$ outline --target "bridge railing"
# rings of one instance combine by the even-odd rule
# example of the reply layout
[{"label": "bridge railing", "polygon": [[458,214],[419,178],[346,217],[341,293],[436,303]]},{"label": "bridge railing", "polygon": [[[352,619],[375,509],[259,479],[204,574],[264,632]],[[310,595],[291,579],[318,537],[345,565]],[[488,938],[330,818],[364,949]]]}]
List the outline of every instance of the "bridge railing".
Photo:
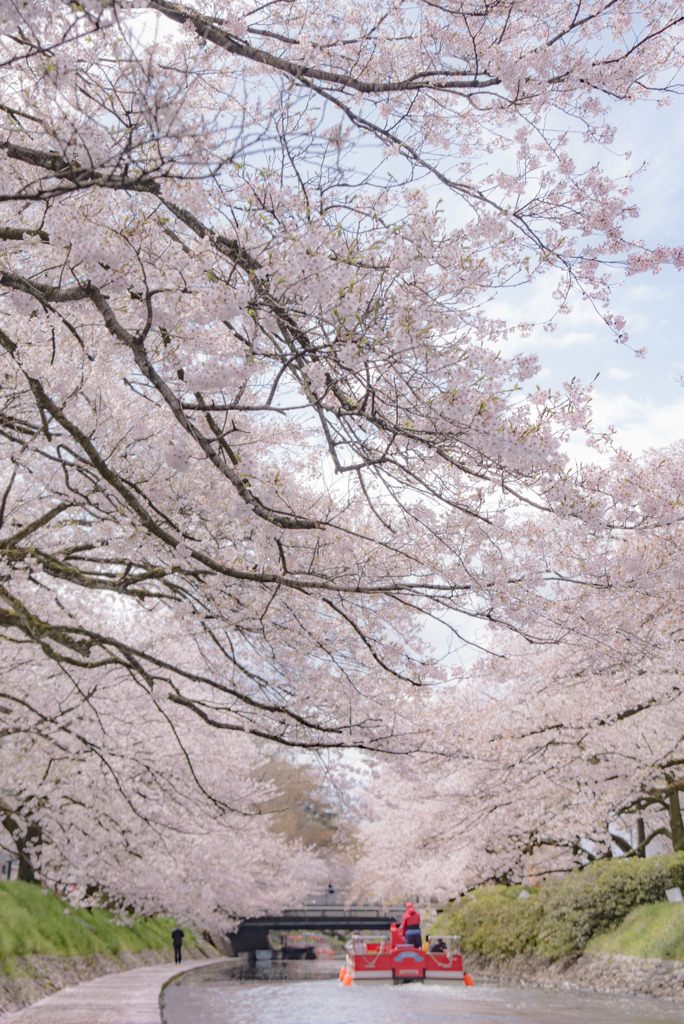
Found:
[{"label": "bridge railing", "polygon": [[379,904],[368,904],[352,898],[348,892],[343,890],[336,890],[332,892],[323,892],[309,894],[298,907],[287,908],[274,916],[299,917],[305,917],[313,913],[316,917],[323,918],[344,916],[352,919],[356,916],[367,918],[381,918],[394,917],[400,921],[405,909],[404,905],[396,906],[383,906]]},{"label": "bridge railing", "polygon": [[308,894],[304,899],[302,905],[308,907],[333,906],[356,907],[354,906],[365,905],[358,897],[353,897],[349,890],[340,888],[336,888],[331,891],[325,890]]}]

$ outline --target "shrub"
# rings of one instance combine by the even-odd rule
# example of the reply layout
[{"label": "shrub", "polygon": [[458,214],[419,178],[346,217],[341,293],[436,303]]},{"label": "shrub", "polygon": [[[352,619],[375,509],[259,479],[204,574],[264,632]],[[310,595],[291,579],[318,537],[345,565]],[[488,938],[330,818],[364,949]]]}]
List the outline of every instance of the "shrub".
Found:
[{"label": "shrub", "polygon": [[664,900],[666,889],[676,885],[684,888],[684,852],[645,859],[629,858],[598,862],[581,871],[573,871],[561,881],[550,882],[543,887],[544,911],[538,938],[538,954],[556,959],[561,956],[581,954],[592,936],[620,923],[635,906]]},{"label": "shrub", "polygon": [[582,870],[573,871],[561,879],[552,880],[531,891],[530,899],[519,899],[520,886],[487,886],[453,902],[434,924],[432,931],[461,935],[462,950],[480,952],[491,957],[509,957],[521,952],[533,952],[540,957],[554,959],[581,954],[592,937],[618,925],[634,907],[664,900],[666,889],[675,886],[684,887],[684,852],[645,859],[619,859],[597,862]]},{"label": "shrub", "polygon": [[438,918],[432,928],[433,933],[457,934],[461,936],[461,946],[464,952],[477,951],[491,957],[510,957],[521,951],[535,950],[542,912],[542,902],[538,892],[533,892],[529,899],[518,899],[521,887],[496,885],[477,890],[450,905],[446,912]]}]

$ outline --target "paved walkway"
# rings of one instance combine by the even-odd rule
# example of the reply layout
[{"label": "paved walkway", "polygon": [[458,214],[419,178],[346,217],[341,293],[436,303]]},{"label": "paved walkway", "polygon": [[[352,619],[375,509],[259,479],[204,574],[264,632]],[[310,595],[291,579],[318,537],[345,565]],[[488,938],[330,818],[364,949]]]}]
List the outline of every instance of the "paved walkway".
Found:
[{"label": "paved walkway", "polygon": [[0,1016],[1,1024],[161,1024],[159,999],[162,986],[171,978],[186,971],[215,961],[196,960],[180,965],[164,963],[103,976],[70,988],[66,988],[19,1011]]}]

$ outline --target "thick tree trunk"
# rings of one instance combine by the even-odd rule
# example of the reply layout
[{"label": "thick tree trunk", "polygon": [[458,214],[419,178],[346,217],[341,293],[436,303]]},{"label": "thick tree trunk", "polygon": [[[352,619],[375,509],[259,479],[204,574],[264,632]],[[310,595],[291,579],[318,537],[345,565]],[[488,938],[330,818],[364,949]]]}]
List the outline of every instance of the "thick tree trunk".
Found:
[{"label": "thick tree trunk", "polygon": [[33,860],[39,848],[42,835],[41,829],[35,825],[29,825],[25,831],[21,830],[17,822],[10,814],[6,814],[2,821],[5,828],[11,835],[15,846],[18,862],[18,879],[31,883],[36,881],[36,877]]},{"label": "thick tree trunk", "polygon": [[38,850],[42,836],[41,830],[36,826],[30,825],[25,833],[16,843],[19,863],[18,868],[18,879],[31,883],[36,881],[34,866],[31,856],[35,856]]},{"label": "thick tree trunk", "polygon": [[646,839],[645,826],[643,818],[639,817],[637,819],[637,856],[644,858],[646,857]]},{"label": "thick tree trunk", "polygon": [[684,850],[684,823],[682,820],[682,816],[680,804],[680,795],[678,790],[674,790],[669,797],[668,803],[670,823],[670,829],[672,838],[673,850],[678,851]]}]

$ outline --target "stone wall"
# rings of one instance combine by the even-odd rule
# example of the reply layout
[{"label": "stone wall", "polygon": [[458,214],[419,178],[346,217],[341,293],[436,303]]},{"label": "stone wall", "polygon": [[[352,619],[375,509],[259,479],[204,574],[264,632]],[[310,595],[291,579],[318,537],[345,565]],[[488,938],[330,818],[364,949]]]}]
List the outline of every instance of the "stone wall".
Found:
[{"label": "stone wall", "polygon": [[[478,981],[589,991],[642,994],[684,1001],[684,961],[645,959],[616,955],[586,953],[578,958],[550,962],[525,954],[503,960],[491,960],[477,953],[464,954],[464,968]],[[116,956],[100,954],[74,958],[34,955],[15,959],[11,976],[0,974],[0,1014],[19,1009],[60,989],[107,974],[172,960],[173,954],[170,950],[145,950],[138,953],[123,952]],[[203,942],[201,948],[193,947],[184,948],[184,957],[191,960],[215,956],[217,952]]]},{"label": "stone wall", "polygon": [[585,953],[581,957],[550,962],[525,954],[503,960],[490,960],[479,953],[464,954],[464,969],[473,975],[474,982],[478,980],[590,991],[638,994],[664,997],[684,1001],[684,960],[643,959],[619,955]]},{"label": "stone wall", "polygon": [[[95,954],[78,957],[67,957],[36,955],[15,958],[9,974],[0,973],[0,1014],[20,1009],[61,989],[104,975],[162,962],[173,961],[173,950],[170,944],[167,950],[144,950],[138,953],[122,952],[117,955]],[[211,954],[205,946],[201,949],[191,946],[183,950],[184,958],[196,960]]]}]

